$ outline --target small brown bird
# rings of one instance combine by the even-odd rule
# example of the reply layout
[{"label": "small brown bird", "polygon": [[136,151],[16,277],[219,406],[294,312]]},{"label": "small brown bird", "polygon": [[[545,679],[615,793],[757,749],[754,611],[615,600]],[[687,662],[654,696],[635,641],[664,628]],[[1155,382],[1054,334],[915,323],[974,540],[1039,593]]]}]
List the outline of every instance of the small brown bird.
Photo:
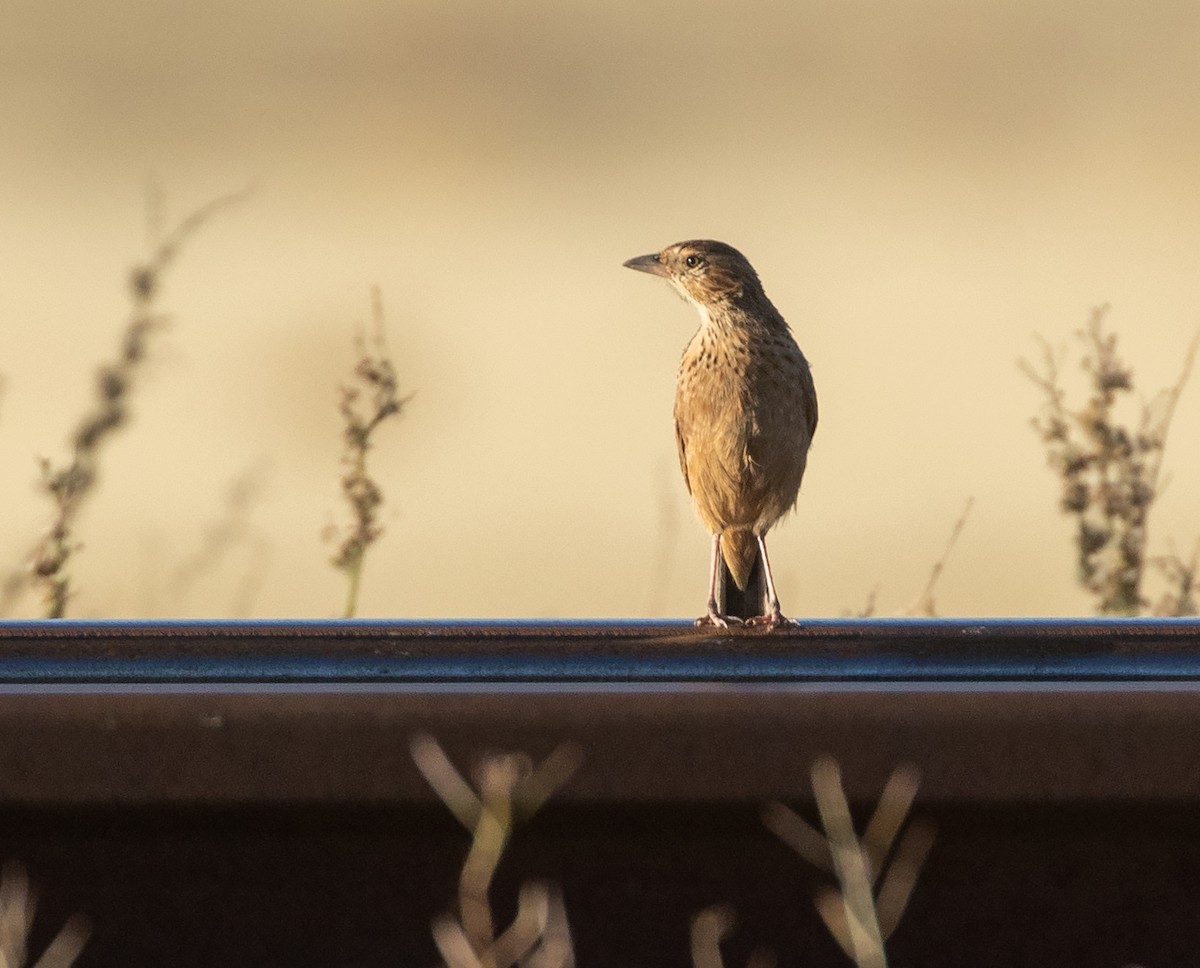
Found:
[{"label": "small brown bird", "polygon": [[624,266],[666,278],[700,313],[701,325],[684,352],[678,374],[674,412],[679,459],[685,481],[701,520],[713,535],[707,614],[696,623],[726,627],[735,619],[721,611],[718,600],[722,559],[738,589],[744,591],[760,554],[766,589],[765,613],[747,620],[772,629],[787,625],[776,592],[766,548],[765,534],[796,502],[818,416],[816,394],[808,362],[794,340],[787,323],[765,294],[757,274],[744,255],[725,243],[709,240],[679,242],[656,253],[627,260]]}]

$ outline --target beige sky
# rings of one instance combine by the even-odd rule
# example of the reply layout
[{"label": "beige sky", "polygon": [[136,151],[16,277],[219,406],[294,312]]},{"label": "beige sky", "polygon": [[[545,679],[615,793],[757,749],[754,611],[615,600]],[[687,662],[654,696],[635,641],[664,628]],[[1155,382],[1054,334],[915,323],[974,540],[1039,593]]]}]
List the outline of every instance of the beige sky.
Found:
[{"label": "beige sky", "polygon": [[[255,197],[206,226],[170,277],[160,305],[172,315],[136,390],[134,422],[105,454],[102,485],[80,523],[74,613],[82,616],[231,615],[305,617],[336,615],[344,592],[320,532],[339,516],[337,386],[350,372],[354,327],[368,318],[370,286],[382,287],[401,382],[417,393],[405,418],[382,434],[372,465],[386,492],[386,534],[368,561],[361,612],[396,617],[696,615],[703,609],[708,546],[678,477],[670,418],[676,362],[697,321],[668,288],[620,268],[622,260],[689,236],[721,237],[748,254],[813,364],[823,414],[798,511],[772,537],[785,610],[820,617],[859,608],[876,587],[880,612],[895,613],[914,601],[968,496],[975,507],[938,590],[944,614],[1081,614],[1089,603],[1073,586],[1069,523],[1055,512],[1056,487],[1027,423],[1039,400],[1014,367],[1039,333],[1061,343],[1105,300],[1143,391],[1170,384],[1200,317],[1200,8],[1190,2],[1075,4],[1028,0],[824,2],[389,2],[9,3],[0,12],[0,356],[0,550],[14,562],[49,520],[36,486],[38,456],[57,458],[88,400],[95,366],[114,353],[127,312],[123,279],[145,249],[145,185],[152,176],[164,187],[169,218],[252,181]],[[1167,462],[1173,480],[1151,523],[1154,548],[1200,535],[1200,386],[1182,401]],[[229,482],[252,470],[261,487],[242,541],[184,592],[172,578],[220,518]]]}]

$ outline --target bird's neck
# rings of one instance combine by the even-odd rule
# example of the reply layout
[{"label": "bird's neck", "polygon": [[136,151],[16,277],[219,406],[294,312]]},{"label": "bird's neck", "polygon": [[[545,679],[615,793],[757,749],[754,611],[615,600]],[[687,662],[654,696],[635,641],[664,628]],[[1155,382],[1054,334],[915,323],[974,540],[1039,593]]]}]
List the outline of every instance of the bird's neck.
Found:
[{"label": "bird's neck", "polygon": [[767,298],[763,295],[755,299],[731,299],[695,304],[701,318],[701,330],[719,337],[724,336],[744,338],[750,336],[763,335],[788,330],[786,322]]}]

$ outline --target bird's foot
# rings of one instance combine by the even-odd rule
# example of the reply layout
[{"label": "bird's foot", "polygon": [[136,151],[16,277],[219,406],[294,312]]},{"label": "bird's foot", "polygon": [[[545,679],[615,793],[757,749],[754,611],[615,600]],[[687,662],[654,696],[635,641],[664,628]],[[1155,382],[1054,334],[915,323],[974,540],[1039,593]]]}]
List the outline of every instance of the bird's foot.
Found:
[{"label": "bird's foot", "polygon": [[726,629],[732,625],[739,626],[743,624],[743,620],[735,617],[722,615],[714,608],[710,607],[706,614],[695,621],[696,627],[712,627]]},{"label": "bird's foot", "polygon": [[747,619],[745,624],[757,628],[761,628],[767,631],[797,627],[798,623],[784,616],[780,608],[777,606],[768,614],[757,616]]}]

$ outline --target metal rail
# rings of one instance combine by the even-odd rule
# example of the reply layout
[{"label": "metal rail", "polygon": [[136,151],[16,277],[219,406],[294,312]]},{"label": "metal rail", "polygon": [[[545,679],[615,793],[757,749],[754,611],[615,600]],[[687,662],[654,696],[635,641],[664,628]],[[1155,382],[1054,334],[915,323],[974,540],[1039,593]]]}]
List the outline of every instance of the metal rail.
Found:
[{"label": "metal rail", "polygon": [[553,685],[664,683],[941,683],[967,686],[994,683],[1200,683],[1200,619],[1055,620],[870,619],[809,621],[796,630],[766,634],[740,630],[718,634],[683,622],[575,621],[571,622],[261,621],[0,621],[0,686],[197,683],[291,684],[549,684]]},{"label": "metal rail", "polygon": [[1190,801],[1200,798],[1200,622],[1193,620],[1048,621],[978,620],[822,620],[783,634],[701,632],[682,622],[0,622],[0,802],[24,804],[368,803],[429,800],[429,793],[409,758],[408,741],[418,731],[432,732],[461,763],[483,748],[520,748],[540,756],[567,738],[583,746],[587,765],[560,796],[580,802],[729,802],[808,796],[808,766],[821,753],[842,761],[850,794],[872,799],[896,762],[913,761],[925,771],[922,800],[977,803]]},{"label": "metal rail", "polygon": [[581,963],[632,964],[651,952],[661,964],[688,965],[688,920],[715,899],[735,905],[740,916],[729,963],[745,963],[749,943],[833,964],[840,956],[807,906],[816,876],[761,828],[759,806],[770,797],[810,810],[809,767],[818,754],[837,757],[851,797],[872,805],[896,763],[909,760],[924,773],[915,812],[938,825],[937,843],[889,955],[903,965],[1000,961],[1033,965],[1191,964],[1197,945],[1194,887],[1200,862],[1195,804],[1200,800],[1200,621],[816,621],[787,634],[705,634],[684,623],[574,622],[0,622],[0,857],[22,857],[37,880],[44,928],[82,909],[98,927],[83,956],[91,964],[431,964],[437,959],[426,926],[451,903],[468,837],[429,792],[409,753],[413,733],[431,732],[461,770],[483,749],[522,749],[539,759],[565,739],[580,744],[583,766],[515,840],[508,876],[550,876],[562,882]]}]

